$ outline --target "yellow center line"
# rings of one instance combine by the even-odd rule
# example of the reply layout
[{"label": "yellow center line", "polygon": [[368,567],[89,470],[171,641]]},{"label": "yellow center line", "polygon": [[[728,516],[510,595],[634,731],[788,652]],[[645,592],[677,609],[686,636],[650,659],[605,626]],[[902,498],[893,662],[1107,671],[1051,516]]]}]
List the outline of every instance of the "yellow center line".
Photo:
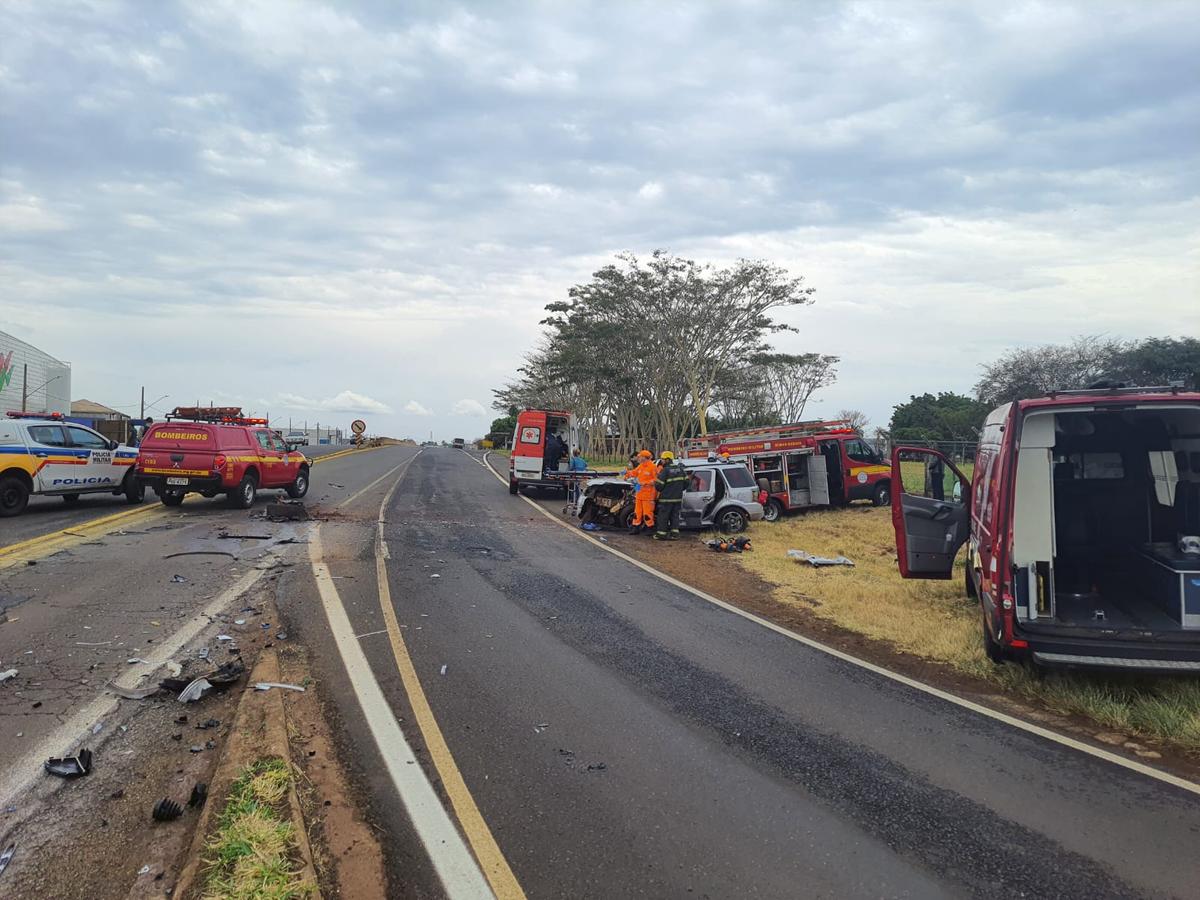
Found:
[{"label": "yellow center line", "polygon": [[376,570],[379,600],[394,658],[406,693],[430,757],[440,777],[460,825],[492,890],[499,900],[524,900],[525,894],[482,815],[450,751],[426,696],[402,636],[391,597],[385,561],[383,530],[385,509],[415,456],[382,500],[378,522],[378,540],[376,544]]},{"label": "yellow center line", "polygon": [[47,533],[0,547],[0,556],[7,556],[33,549],[61,538],[77,538],[80,531],[106,528],[116,523],[151,514],[160,511],[158,503],[120,512],[73,524],[63,529]]}]

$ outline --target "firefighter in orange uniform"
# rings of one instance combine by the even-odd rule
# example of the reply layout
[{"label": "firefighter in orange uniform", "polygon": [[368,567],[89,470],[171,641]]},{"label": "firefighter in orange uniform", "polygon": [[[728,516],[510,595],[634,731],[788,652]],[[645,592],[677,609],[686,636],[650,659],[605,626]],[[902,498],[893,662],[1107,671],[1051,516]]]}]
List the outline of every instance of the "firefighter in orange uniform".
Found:
[{"label": "firefighter in orange uniform", "polygon": [[655,524],[654,514],[656,495],[655,483],[658,477],[658,469],[649,450],[643,450],[638,453],[639,464],[630,471],[638,485],[635,500],[634,514],[629,533],[636,534],[644,531],[651,531]]}]

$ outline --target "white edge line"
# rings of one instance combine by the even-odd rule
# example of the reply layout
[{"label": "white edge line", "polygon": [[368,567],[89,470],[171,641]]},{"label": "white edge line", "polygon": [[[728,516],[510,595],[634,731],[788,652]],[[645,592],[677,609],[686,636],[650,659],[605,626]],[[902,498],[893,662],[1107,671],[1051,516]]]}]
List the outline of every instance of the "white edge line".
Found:
[{"label": "white edge line", "polygon": [[437,795],[406,739],[358,642],[327,565],[323,563],[319,524],[313,526],[309,547],[310,562],[329,626],[359,704],[391,780],[446,893],[453,898],[494,898],[493,893],[466,844]]},{"label": "white edge line", "polygon": [[344,500],[337,504],[336,509],[339,509],[350,504],[371,489],[400,469],[408,465],[419,454],[415,454],[414,456],[396,466]]},{"label": "white edge line", "polygon": [[[1200,796],[1200,784],[1080,741],[942,690],[880,666],[788,629],[704,592],[581,532],[568,523],[563,521],[523,494],[519,497],[552,521],[589,543],[682,590],[795,641],[924,693],[984,716]],[[488,453],[483,464],[503,485],[509,483],[491,466]]]}]

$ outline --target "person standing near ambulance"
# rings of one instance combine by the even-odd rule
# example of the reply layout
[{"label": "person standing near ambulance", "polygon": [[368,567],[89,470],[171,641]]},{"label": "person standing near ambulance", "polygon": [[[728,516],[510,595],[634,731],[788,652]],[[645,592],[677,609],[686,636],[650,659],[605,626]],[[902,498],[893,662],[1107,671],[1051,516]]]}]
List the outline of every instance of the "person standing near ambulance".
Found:
[{"label": "person standing near ambulance", "polygon": [[654,540],[678,540],[680,533],[681,506],[683,494],[689,482],[690,478],[684,466],[675,460],[674,455],[671,451],[664,451],[661,457],[663,464],[655,484],[658,501],[657,526],[654,536]]},{"label": "person standing near ambulance", "polygon": [[650,451],[642,449],[638,454],[639,464],[630,472],[637,483],[634,512],[629,534],[636,534],[653,528],[655,524],[654,512],[656,495],[655,483],[659,472]]}]

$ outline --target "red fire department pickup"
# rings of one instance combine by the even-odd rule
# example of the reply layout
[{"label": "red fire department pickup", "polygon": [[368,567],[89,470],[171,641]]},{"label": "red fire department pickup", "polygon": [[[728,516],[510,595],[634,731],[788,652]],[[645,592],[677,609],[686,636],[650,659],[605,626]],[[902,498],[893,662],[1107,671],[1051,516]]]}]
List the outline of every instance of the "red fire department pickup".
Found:
[{"label": "red fire department pickup", "polygon": [[891,466],[846,421],[814,421],[712,433],[684,441],[684,453],[690,458],[702,458],[728,455],[729,459],[745,462],[767,498],[764,504],[764,519],[775,522],[787,511],[819,506],[842,505],[855,500],[870,499],[877,507],[890,503]]},{"label": "red fire department pickup", "polygon": [[164,506],[178,506],[188,492],[197,492],[208,498],[224,492],[235,508],[247,508],[252,506],[258,490],[264,488],[284,489],[291,498],[301,498],[308,492],[310,461],[301,453],[290,448],[278,433],[267,427],[267,420],[242,417],[239,408],[176,409],[166,422],[151,426],[140,444],[136,468],[138,480],[154,488]]}]

